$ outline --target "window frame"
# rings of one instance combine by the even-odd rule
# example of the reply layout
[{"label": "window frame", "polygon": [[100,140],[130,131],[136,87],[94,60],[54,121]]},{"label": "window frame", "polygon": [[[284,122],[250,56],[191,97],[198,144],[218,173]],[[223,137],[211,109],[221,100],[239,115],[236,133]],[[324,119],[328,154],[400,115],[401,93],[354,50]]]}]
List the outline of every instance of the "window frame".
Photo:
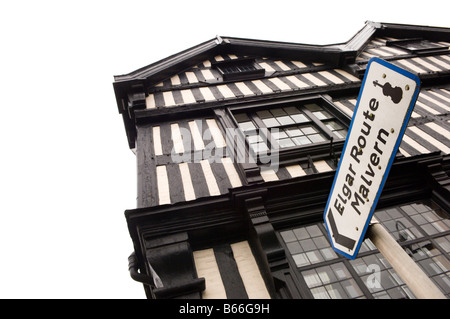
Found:
[{"label": "window frame", "polygon": [[[303,273],[343,263],[351,276],[345,279],[341,279],[337,282],[352,280],[355,282],[363,294],[355,298],[371,298],[390,289],[382,287],[379,291],[372,291],[366,285],[364,280],[370,273],[359,274],[355,266],[359,261],[382,257],[379,262],[383,262],[384,258],[370,240],[365,241],[358,256],[355,260],[351,260],[334,252],[335,257],[317,262],[310,262],[299,267],[288,245],[293,245],[296,241],[301,242],[306,238],[298,238],[293,241],[287,241],[282,233],[304,229],[315,227],[321,232],[320,237],[328,237],[326,229],[322,221],[296,224],[277,229],[277,234],[279,241],[285,249],[287,257],[298,281],[299,287],[297,287],[303,294],[309,298],[313,298],[313,287],[309,287],[303,276]],[[439,257],[443,257],[450,261],[450,259],[438,240],[450,236],[450,230],[436,233],[429,233],[412,217],[422,213],[409,214],[404,207],[424,204],[430,208],[429,212],[433,211],[439,215],[438,210],[447,217],[449,213],[441,207],[433,200],[427,197],[413,200],[403,201],[391,205],[380,207],[375,213],[386,213],[387,211],[396,210],[401,216],[391,217],[392,220],[405,219],[419,232],[421,236],[411,238],[407,240],[399,242],[400,246],[409,254],[414,254],[410,257],[418,264]],[[416,259],[415,251],[411,247],[418,247],[418,249],[427,248],[424,243],[432,244],[435,251],[440,253],[436,255],[428,255],[417,260]],[[302,253],[317,251],[325,249],[316,245],[317,250],[309,250],[305,248]],[[393,269],[391,265],[387,265],[381,272]],[[398,288],[405,286],[409,290],[405,283],[402,284],[398,283],[394,288]],[[310,237],[314,240],[317,236],[310,233]],[[431,277],[437,277],[443,274],[431,275],[427,274]],[[392,231],[388,230],[391,235],[398,239]],[[323,285],[316,286],[321,287],[329,284],[324,283]],[[384,220],[380,222],[386,227]],[[387,223],[391,219],[386,219]]]},{"label": "window frame", "polygon": [[[327,156],[334,156],[336,161],[339,154],[343,147],[346,138],[337,139],[331,130],[326,126],[326,122],[331,121],[336,121],[348,132],[351,120],[336,107],[328,96],[320,95],[315,95],[293,99],[274,101],[270,101],[249,105],[229,106],[226,111],[235,128],[239,128],[239,124],[235,116],[238,112],[247,113],[256,126],[256,130],[261,129],[268,129],[269,136],[266,136],[268,143],[271,139],[269,129],[257,115],[257,112],[265,110],[281,108],[281,107],[302,106],[301,111],[309,118],[309,122],[275,126],[278,128],[286,128],[290,126],[300,126],[309,123],[326,139],[325,141],[303,145],[297,145],[284,148],[278,148],[279,164],[287,164],[308,158],[323,158]],[[256,159],[258,163],[267,163],[269,155],[256,154],[252,151],[244,131],[238,130],[243,134],[239,134],[246,146],[247,152]],[[316,104],[329,113],[331,117],[323,121],[318,118],[309,110],[303,106],[308,104]]]},{"label": "window frame", "polygon": [[[406,38],[408,39],[388,40],[386,42],[386,46],[396,47],[407,51],[413,54],[422,55],[430,53],[444,53],[449,51],[449,47],[447,46],[432,42],[422,38]],[[415,47],[411,45],[418,45]]]},{"label": "window frame", "polygon": [[[224,81],[235,81],[252,79],[256,79],[265,76],[265,69],[255,62],[255,58],[239,58],[235,59],[213,62],[211,67],[217,70],[222,77]],[[230,68],[236,68],[238,69],[244,66],[247,67],[251,67],[251,69],[245,70],[240,70],[237,72],[228,72],[227,69]]]}]

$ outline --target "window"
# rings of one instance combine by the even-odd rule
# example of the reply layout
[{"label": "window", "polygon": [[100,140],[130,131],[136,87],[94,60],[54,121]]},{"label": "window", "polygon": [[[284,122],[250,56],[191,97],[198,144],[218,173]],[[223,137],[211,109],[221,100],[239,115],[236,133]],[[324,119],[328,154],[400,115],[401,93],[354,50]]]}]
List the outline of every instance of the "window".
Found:
[{"label": "window", "polygon": [[303,277],[314,298],[317,299],[340,299],[359,298],[365,296],[343,262],[339,262],[326,266],[320,267],[316,269],[313,269],[302,272]]},{"label": "window", "polygon": [[323,99],[319,99],[309,100],[302,102],[279,105],[275,105],[270,108],[243,111],[239,110],[234,111],[233,114],[238,126],[242,131],[246,137],[249,147],[256,155],[276,149],[282,151],[283,149],[302,148],[314,145],[328,145],[331,140],[337,141],[344,140],[347,134],[347,128],[345,123],[332,114],[331,107]]},{"label": "window", "polygon": [[438,43],[431,42],[427,40],[424,40],[420,38],[414,38],[410,39],[392,40],[386,42],[386,46],[392,46],[400,48],[408,51],[411,53],[421,54],[428,53],[433,53],[444,52],[448,51],[448,46],[445,46]]},{"label": "window", "polygon": [[[385,258],[378,251],[370,239],[365,239],[361,246],[360,252],[355,260],[350,260],[335,253],[331,246],[323,223],[283,230],[279,233],[293,264],[298,269],[299,281],[301,285],[306,287],[312,298],[358,299],[371,297],[376,298],[405,299],[416,298]],[[443,211],[435,207],[428,201],[415,202],[375,211],[375,215],[378,220],[392,235],[413,259],[442,291],[446,296],[450,298],[450,219]]]},{"label": "window", "polygon": [[254,59],[245,58],[243,59],[238,59],[222,61],[214,63],[212,66],[216,68],[222,76],[224,81],[232,80],[232,81],[249,79],[253,79],[264,76],[265,70],[257,64],[256,64]]}]

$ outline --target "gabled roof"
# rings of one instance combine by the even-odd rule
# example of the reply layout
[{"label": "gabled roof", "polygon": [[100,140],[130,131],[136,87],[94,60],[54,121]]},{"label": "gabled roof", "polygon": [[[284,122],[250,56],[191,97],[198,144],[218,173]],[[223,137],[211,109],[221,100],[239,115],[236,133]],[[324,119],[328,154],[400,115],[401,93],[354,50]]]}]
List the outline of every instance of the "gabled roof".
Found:
[{"label": "gabled roof", "polygon": [[192,66],[202,61],[212,54],[237,52],[243,55],[253,55],[291,59],[304,59],[317,62],[329,63],[333,66],[342,66],[342,63],[352,63],[356,57],[358,52],[362,51],[376,31],[379,36],[389,36],[402,38],[419,37],[439,41],[450,41],[450,28],[435,27],[385,23],[378,23],[367,21],[365,26],[347,42],[339,44],[321,45],[314,45],[294,43],[217,36],[217,37],[144,67],[127,74],[114,76],[115,83],[147,79],[151,77],[157,77],[161,73],[175,67],[177,71],[182,70],[184,66]]},{"label": "gabled roof", "polygon": [[[325,70],[338,70],[343,69],[357,77],[362,77],[365,70],[365,66],[368,61],[365,57],[370,57],[374,39],[381,37],[404,38],[422,38],[434,41],[450,41],[450,28],[443,28],[383,23],[377,23],[368,21],[363,28],[348,41],[344,43],[325,45],[315,45],[226,37],[217,37],[127,74],[115,76],[114,88],[119,111],[123,117],[130,147],[134,148],[135,130],[135,109],[146,109],[146,97],[152,92],[168,90],[173,89],[167,87],[157,88],[165,81],[181,72],[185,72],[219,55],[252,56],[267,59],[289,61],[300,61],[306,64],[323,65],[322,68],[308,70],[308,72],[317,72]],[[304,70],[292,70],[293,74],[299,72],[307,72]],[[198,83],[199,86],[207,86],[212,83]],[[166,103],[160,106],[167,106]],[[271,75],[266,73],[266,77]]]}]

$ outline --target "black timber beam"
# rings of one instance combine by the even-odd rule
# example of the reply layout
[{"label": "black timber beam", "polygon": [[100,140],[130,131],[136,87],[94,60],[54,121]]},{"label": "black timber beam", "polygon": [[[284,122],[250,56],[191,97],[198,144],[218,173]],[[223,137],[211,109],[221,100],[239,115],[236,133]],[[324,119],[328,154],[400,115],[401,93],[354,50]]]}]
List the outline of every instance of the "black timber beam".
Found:
[{"label": "black timber beam", "polygon": [[379,27],[376,35],[383,36],[387,36],[399,38],[414,38],[421,37],[428,40],[437,41],[450,41],[450,28],[444,27],[423,26],[415,25],[396,24],[390,23],[379,23]]}]

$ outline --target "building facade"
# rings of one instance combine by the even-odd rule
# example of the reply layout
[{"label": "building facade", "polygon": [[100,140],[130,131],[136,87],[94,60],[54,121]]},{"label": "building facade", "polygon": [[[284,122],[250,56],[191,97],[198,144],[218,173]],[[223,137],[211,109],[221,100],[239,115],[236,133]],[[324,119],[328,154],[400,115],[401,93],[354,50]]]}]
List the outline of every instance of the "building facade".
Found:
[{"label": "building facade", "polygon": [[420,76],[421,91],[375,212],[376,217],[446,296],[450,296],[450,29],[431,27],[368,22],[355,36],[345,43],[321,46],[225,37],[216,38],[125,75],[115,76],[114,88],[119,112],[123,118],[129,146],[135,152],[137,160],[137,208],[124,212],[135,250],[129,259],[131,277],[142,283],[149,298],[416,298],[410,290],[369,239],[365,240],[356,259],[350,260],[337,254],[330,245],[323,221],[323,214],[368,62],[373,57],[379,57]]}]

